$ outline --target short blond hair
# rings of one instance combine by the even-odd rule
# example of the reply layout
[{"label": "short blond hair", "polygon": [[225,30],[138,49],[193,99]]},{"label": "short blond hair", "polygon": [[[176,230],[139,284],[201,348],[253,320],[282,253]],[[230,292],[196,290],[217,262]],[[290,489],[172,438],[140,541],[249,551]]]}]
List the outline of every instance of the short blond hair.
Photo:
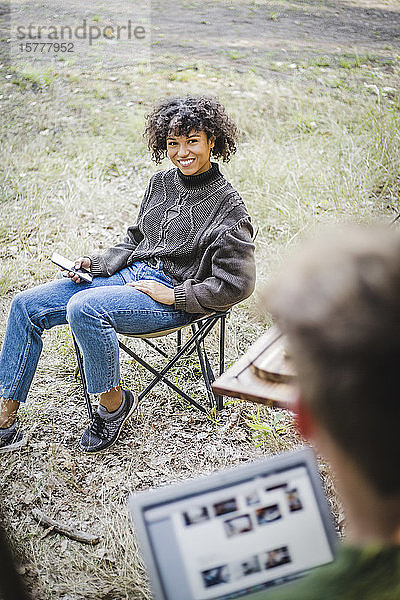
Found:
[{"label": "short blond hair", "polygon": [[297,368],[304,401],[308,403],[314,415],[352,457],[377,490],[385,494],[400,492],[399,450],[400,398],[400,233],[391,228],[374,226],[366,228],[354,227],[326,232],[316,240],[303,246],[288,262],[286,267],[265,292],[271,313],[276,316],[282,330],[287,333],[292,354]]}]

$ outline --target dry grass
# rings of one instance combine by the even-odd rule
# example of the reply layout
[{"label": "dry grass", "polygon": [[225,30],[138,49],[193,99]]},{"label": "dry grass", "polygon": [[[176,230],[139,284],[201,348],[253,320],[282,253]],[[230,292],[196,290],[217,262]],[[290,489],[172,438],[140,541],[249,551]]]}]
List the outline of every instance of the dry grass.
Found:
[{"label": "dry grass", "polygon": [[[257,244],[259,287],[298,239],[321,222],[346,220],[369,221],[378,217],[389,222],[399,211],[399,62],[395,58],[389,70],[367,61],[363,66],[327,68],[310,63],[289,78],[266,80],[256,74],[214,69],[201,63],[184,71],[147,70],[130,67],[116,71],[116,78],[102,72],[54,68],[44,74],[27,65],[0,72],[3,114],[1,145],[0,303],[2,332],[5,326],[8,307],[14,292],[52,278],[55,272],[48,258],[54,249],[71,257],[113,244],[133,220],[148,178],[155,171],[141,139],[144,115],[156,98],[169,94],[205,93],[218,95],[238,122],[244,135],[238,153],[223,171],[242,194],[259,229]],[[21,420],[30,437],[29,446],[16,455],[2,457],[1,485],[6,523],[23,571],[36,598],[89,599],[147,598],[151,597],[126,510],[127,493],[192,477],[302,444],[295,434],[290,415],[280,410],[282,432],[276,431],[277,412],[235,402],[215,420],[184,406],[162,386],[146,398],[114,450],[95,457],[78,454],[75,446],[86,420],[79,383],[73,380],[74,358],[68,330],[46,332],[44,354]],[[228,362],[234,361],[262,331],[268,320],[257,308],[257,294],[233,311],[228,330]],[[101,544],[93,549],[44,531],[31,518],[31,507],[101,536]],[[340,510],[327,465],[320,464],[335,517],[340,521]],[[124,363],[125,384],[132,387],[143,378],[140,368]],[[191,388],[197,385],[196,372],[190,365],[184,377]],[[251,423],[261,426],[254,435]],[[290,67],[279,65],[284,75]]]},{"label": "dry grass", "polygon": [[[144,400],[136,416],[129,422],[117,446],[109,452],[92,457],[76,452],[76,442],[87,419],[81,398],[80,385],[74,381],[70,341],[62,330],[48,333],[46,343],[52,348],[43,357],[34,385],[33,399],[23,411],[23,424],[30,436],[29,447],[4,460],[2,474],[3,506],[18,556],[37,598],[149,598],[145,576],[126,508],[126,499],[129,492],[194,477],[265,455],[264,444],[257,449],[247,422],[250,412],[244,404],[235,402],[217,419],[207,419],[198,411],[182,406],[177,399],[161,389]],[[43,537],[43,530],[32,519],[31,510],[38,506],[52,517],[101,536],[99,547],[87,547],[53,534]],[[297,444],[290,417],[282,411],[286,428],[283,435],[272,433],[266,438],[269,452],[278,452]],[[138,368],[129,370],[124,363],[125,383],[131,387],[141,378]],[[270,411],[263,411],[263,418],[268,420]],[[189,384],[193,389],[193,373]]]}]

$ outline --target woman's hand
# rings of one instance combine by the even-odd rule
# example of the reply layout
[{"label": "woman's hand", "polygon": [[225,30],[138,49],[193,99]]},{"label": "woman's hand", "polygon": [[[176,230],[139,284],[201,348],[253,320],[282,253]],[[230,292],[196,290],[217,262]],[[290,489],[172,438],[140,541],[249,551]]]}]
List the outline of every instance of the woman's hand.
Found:
[{"label": "woman's hand", "polygon": [[174,290],[165,285],[160,283],[153,280],[141,280],[125,284],[132,287],[145,293],[158,302],[168,305],[173,305],[175,300]]},{"label": "woman's hand", "polygon": [[[75,261],[75,268],[78,269],[83,268],[87,270],[90,270],[91,264],[91,260],[87,257],[81,257]],[[72,272],[68,272],[67,277],[71,278],[75,283],[79,283],[82,281],[80,277]]]}]

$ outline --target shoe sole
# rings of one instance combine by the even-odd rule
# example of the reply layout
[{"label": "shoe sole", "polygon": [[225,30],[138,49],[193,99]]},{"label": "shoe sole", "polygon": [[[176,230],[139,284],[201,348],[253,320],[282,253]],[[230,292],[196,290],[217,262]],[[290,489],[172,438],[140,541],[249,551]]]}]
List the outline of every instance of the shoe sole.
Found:
[{"label": "shoe sole", "polygon": [[24,435],[21,440],[12,444],[0,448],[0,454],[11,452],[20,448],[26,445],[28,441],[28,439],[27,435]]},{"label": "shoe sole", "polygon": [[129,412],[125,418],[122,422],[117,435],[115,439],[108,445],[100,449],[86,450],[88,449],[82,448],[78,443],[78,446],[82,452],[84,452],[87,454],[98,454],[107,450],[115,444],[118,440],[124,426],[127,421],[132,415],[138,407],[139,403],[139,400],[137,395],[134,396],[134,401],[131,408]]}]

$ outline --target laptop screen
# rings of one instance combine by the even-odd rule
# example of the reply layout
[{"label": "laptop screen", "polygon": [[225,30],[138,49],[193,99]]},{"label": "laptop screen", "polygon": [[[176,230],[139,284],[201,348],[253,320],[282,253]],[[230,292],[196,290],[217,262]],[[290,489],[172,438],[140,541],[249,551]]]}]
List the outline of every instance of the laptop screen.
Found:
[{"label": "laptop screen", "polygon": [[292,460],[295,453],[274,459],[246,465],[231,471],[233,480],[229,480],[229,470],[220,478],[213,476],[201,480],[200,488],[191,490],[190,481],[185,492],[175,485],[170,498],[155,503],[150,500],[152,492],[147,492],[151,504],[140,507],[152,558],[150,567],[156,570],[158,597],[170,600],[226,600],[240,597],[252,600],[265,597],[266,588],[287,582],[302,575],[312,568],[331,562],[334,557],[335,534],[313,461],[309,460],[308,452],[300,451],[298,459]]}]

